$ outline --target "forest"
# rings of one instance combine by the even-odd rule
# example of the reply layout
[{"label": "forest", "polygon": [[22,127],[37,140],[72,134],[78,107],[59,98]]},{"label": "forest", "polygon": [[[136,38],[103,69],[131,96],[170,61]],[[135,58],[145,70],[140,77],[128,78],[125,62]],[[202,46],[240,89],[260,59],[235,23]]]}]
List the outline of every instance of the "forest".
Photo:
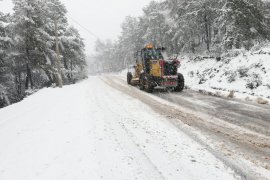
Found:
[{"label": "forest", "polygon": [[236,49],[242,49],[249,50],[253,48],[269,42],[270,34],[270,2],[259,0],[167,0],[159,2],[153,1],[143,9],[143,14],[139,17],[127,17],[122,25],[122,33],[116,41],[106,40],[107,41],[97,40],[96,45],[95,66],[98,71],[117,71],[122,69],[133,63],[133,53],[144,47],[146,43],[152,43],[158,46],[165,47],[170,55],[177,54],[207,55],[213,57],[221,57]]},{"label": "forest", "polygon": [[[14,8],[13,14],[5,14],[0,11],[0,108],[19,101],[28,95],[44,87],[55,86],[60,85],[59,77],[61,77],[63,85],[70,84],[86,77],[86,66],[85,45],[77,29],[69,25],[67,15],[67,11],[64,5],[58,0],[13,0]],[[60,41],[56,47],[56,37]]]},{"label": "forest", "polygon": [[[182,54],[201,55],[210,57],[222,57],[236,49],[248,50],[269,43],[270,35],[270,2],[261,0],[166,0],[158,2],[153,1],[144,7],[142,16],[137,17],[127,16],[121,26],[122,32],[116,41],[97,39],[95,47],[95,55],[89,68],[93,73],[100,72],[112,72],[119,71],[134,63],[134,53],[149,43],[166,48],[169,55]],[[28,95],[44,87],[55,86],[59,85],[59,66],[61,71],[60,76],[63,80],[63,84],[70,84],[86,77],[87,73],[85,47],[84,43],[77,29],[68,23],[67,10],[60,0],[13,0],[14,10],[13,14],[5,14],[0,12],[0,108],[21,100]],[[59,37],[59,44],[60,58],[57,54],[56,37]]]}]

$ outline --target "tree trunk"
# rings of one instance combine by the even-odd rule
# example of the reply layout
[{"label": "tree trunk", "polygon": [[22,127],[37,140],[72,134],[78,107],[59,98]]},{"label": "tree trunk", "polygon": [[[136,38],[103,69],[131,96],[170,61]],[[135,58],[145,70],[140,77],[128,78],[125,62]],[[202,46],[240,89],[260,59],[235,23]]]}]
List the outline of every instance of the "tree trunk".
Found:
[{"label": "tree trunk", "polygon": [[73,64],[71,59],[70,63],[71,67],[70,78],[72,81],[73,77]]},{"label": "tree trunk", "polygon": [[64,57],[63,59],[64,67],[67,71],[68,70],[68,66],[66,58]]},{"label": "tree trunk", "polygon": [[56,58],[57,72],[56,74],[58,87],[62,88],[63,86],[63,82],[61,69],[60,64],[60,54],[59,47],[58,32],[58,23],[56,17],[55,20],[55,33],[56,49],[56,54],[57,54]]},{"label": "tree trunk", "polygon": [[22,84],[21,77],[21,73],[19,72],[16,78],[17,92],[18,97],[21,98],[22,94]]},{"label": "tree trunk", "polygon": [[47,70],[43,69],[49,80],[49,82],[47,82],[47,86],[49,87],[50,86],[54,83],[55,83],[54,79],[51,73]]},{"label": "tree trunk", "polygon": [[206,41],[207,46],[207,50],[210,51],[210,47],[209,36],[209,32],[208,21],[206,13],[204,16],[205,26]]},{"label": "tree trunk", "polygon": [[211,22],[209,20],[208,25],[209,29],[208,33],[209,31],[209,47],[211,45],[212,41],[212,33]]},{"label": "tree trunk", "polygon": [[29,64],[30,63],[27,63],[26,68],[27,68],[26,72],[27,72],[26,80],[25,87],[26,90],[29,89],[29,82],[32,90],[33,89],[33,85],[34,87],[33,82],[31,70]]}]

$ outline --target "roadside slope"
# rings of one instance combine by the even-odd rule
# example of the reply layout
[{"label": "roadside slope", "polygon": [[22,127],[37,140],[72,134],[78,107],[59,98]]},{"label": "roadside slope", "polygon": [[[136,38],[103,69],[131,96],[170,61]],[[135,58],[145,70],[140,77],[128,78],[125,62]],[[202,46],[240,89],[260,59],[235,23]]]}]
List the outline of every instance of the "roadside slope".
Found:
[{"label": "roadside slope", "polygon": [[187,87],[197,91],[204,91],[219,95],[227,97],[233,90],[235,98],[242,99],[242,100],[258,102],[264,104],[270,102],[270,60],[269,62],[270,54],[270,50],[269,45],[268,47],[262,48],[256,51],[254,50],[250,51],[240,50],[236,50],[229,53],[218,62],[215,58],[199,57],[191,57],[185,56],[181,58],[181,67],[179,68],[179,72],[183,73],[185,77]]}]

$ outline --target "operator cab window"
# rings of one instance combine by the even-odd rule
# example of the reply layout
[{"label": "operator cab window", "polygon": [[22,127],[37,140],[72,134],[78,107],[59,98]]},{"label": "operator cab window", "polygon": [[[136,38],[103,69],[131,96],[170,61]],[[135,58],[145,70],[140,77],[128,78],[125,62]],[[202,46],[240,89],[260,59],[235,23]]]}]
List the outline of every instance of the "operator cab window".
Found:
[{"label": "operator cab window", "polygon": [[163,59],[163,57],[160,50],[152,49],[146,49],[144,54],[145,56],[144,58],[147,60],[156,60]]}]

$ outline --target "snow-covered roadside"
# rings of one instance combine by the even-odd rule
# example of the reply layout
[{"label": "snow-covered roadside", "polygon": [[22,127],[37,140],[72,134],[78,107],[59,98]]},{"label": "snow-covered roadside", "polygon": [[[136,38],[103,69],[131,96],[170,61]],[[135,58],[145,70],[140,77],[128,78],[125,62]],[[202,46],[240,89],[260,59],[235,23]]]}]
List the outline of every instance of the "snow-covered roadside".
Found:
[{"label": "snow-covered roadside", "polygon": [[259,51],[251,52],[236,52],[240,54],[235,57],[225,57],[218,61],[214,58],[198,58],[192,59],[185,56],[181,58],[181,66],[179,69],[180,72],[184,74],[186,82],[186,86],[191,89],[197,91],[203,91],[208,92],[214,95],[228,97],[229,95],[233,95],[236,98],[248,101],[260,101],[261,104],[263,100],[270,101],[270,49],[264,48]]},{"label": "snow-covered roadside", "polygon": [[68,179],[106,179],[110,180],[133,179],[218,179],[236,179],[235,174],[220,161],[213,156],[208,151],[179,130],[138,100],[125,95],[107,86],[97,77],[92,77],[81,83],[65,87],[61,89],[44,89],[27,98],[21,102],[0,110],[0,180],[19,180],[59,179],[63,180]]}]

